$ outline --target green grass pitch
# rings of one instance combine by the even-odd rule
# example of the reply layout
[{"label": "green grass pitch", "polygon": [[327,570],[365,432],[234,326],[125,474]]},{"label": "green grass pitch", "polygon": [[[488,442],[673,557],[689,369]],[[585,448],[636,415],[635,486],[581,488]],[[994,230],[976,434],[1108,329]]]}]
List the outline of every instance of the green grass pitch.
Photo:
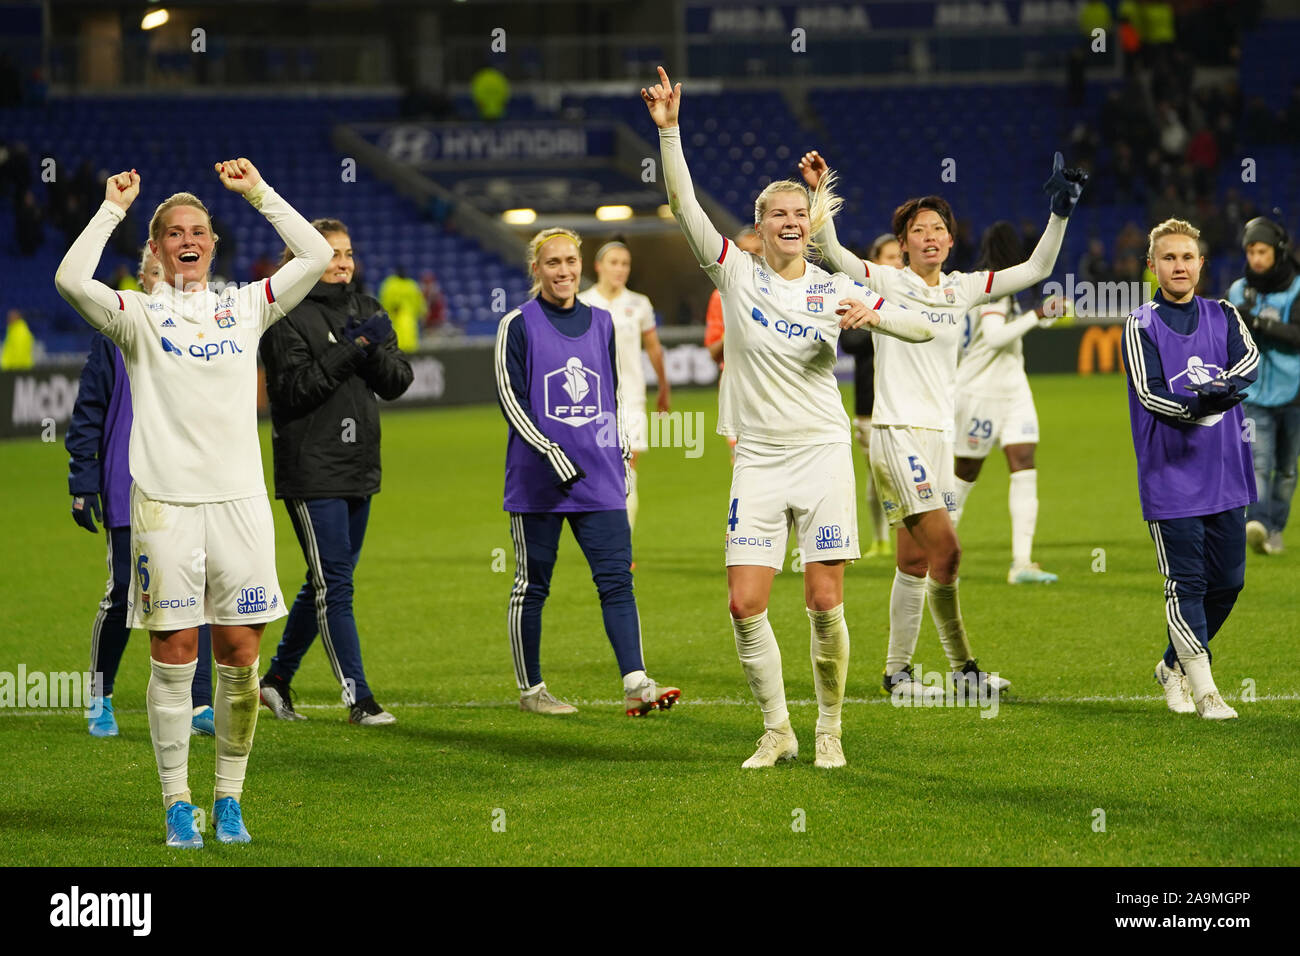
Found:
[{"label": "green grass pitch", "polygon": [[[1300,753],[1294,748],[1300,697],[1295,661],[1294,554],[1248,560],[1247,587],[1216,646],[1216,679],[1242,718],[1226,725],[1168,713],[1150,672],[1164,644],[1161,581],[1138,505],[1122,378],[1037,377],[1033,382],[1044,434],[1038,457],[1041,506],[1035,557],[1062,579],[1053,586],[1010,588],[1006,461],[995,453],[969,501],[963,525],[962,604],[975,652],[1014,684],[993,720],[972,709],[894,709],[877,689],[885,651],[890,563],[861,560],[846,573],[846,606],[854,649],[843,729],[848,768],[828,773],[811,766],[815,714],[801,576],[778,575],[770,608],[802,750],[797,762],[759,773],[739,769],[762,730],[728,628],[722,544],[730,469],[725,442],[713,434],[714,393],[679,392],[676,407],[705,414],[704,455],[654,448],[641,459],[636,585],[650,674],[684,689],[673,711],[634,721],[621,715],[621,687],[585,562],[566,532],[544,625],[543,662],[551,689],[582,707],[571,719],[520,713],[504,627],[514,556],[501,503],[505,426],[495,407],[387,414],[384,423],[385,478],[357,573],[357,611],[369,681],[399,723],[375,730],[349,726],[322,650],[313,647],[295,684],[308,723],[277,723],[262,709],[243,806],[254,844],[184,853],[163,847],[163,816],[144,706],[148,642],[137,631],[127,649],[115,695],[122,737],[92,740],[78,711],[0,710],[0,865],[732,864],[1293,865],[1300,862]],[[90,624],[105,581],[104,543],[69,520],[62,433],[58,443],[12,442],[0,446],[0,489],[6,508],[0,671],[71,671],[87,667]],[[305,568],[285,512],[275,505],[281,589],[292,596]],[[196,804],[211,807],[213,741],[194,738],[189,765]],[[927,615],[917,659],[927,669],[945,663]],[[270,625],[261,651],[264,670],[283,625]]]}]

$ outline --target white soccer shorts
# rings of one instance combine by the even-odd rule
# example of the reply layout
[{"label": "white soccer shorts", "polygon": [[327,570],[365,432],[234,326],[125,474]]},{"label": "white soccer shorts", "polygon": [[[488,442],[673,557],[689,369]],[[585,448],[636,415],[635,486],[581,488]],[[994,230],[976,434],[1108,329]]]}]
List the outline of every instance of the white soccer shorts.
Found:
[{"label": "white soccer shorts", "polygon": [[152,500],[133,484],[131,496],[132,575],[128,603],[128,620],[132,627],[153,631],[168,631],[200,626],[205,622],[222,625],[257,625],[283,617],[287,612],[276,575],[273,519],[267,495],[220,502],[183,504]]},{"label": "white soccer shorts", "polygon": [[781,570],[785,563],[788,534],[793,524],[803,563],[860,558],[857,536],[856,494],[851,443],[798,446],[778,446],[746,441],[743,437],[736,447],[727,524],[725,565],[759,565]]},{"label": "white soccer shorts", "polygon": [[873,475],[884,512],[891,526],[898,526],[908,516],[945,508],[951,513],[955,509],[953,447],[941,430],[882,425],[872,427],[870,458]]},{"label": "white soccer shorts", "polygon": [[631,451],[638,453],[648,450],[648,416],[643,395],[640,403],[628,402],[624,404],[624,425],[627,431]]},{"label": "white soccer shorts", "polygon": [[1030,443],[1035,445],[1039,440],[1039,426],[1032,395],[1027,389],[1011,396],[1001,397],[986,397],[960,392],[957,397],[955,424],[955,453],[960,457],[982,459],[990,454],[995,445],[1004,448],[1009,445]]}]

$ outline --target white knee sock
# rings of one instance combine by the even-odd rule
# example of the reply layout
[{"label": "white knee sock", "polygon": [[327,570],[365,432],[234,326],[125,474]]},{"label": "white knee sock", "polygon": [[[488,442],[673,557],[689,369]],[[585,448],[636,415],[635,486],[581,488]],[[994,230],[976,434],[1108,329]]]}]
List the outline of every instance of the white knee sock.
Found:
[{"label": "white knee sock", "polygon": [[214,698],[214,718],[216,741],[216,777],[215,798],[219,800],[228,796],[240,799],[256,725],[259,706],[258,660],[250,666],[215,665],[218,673]]},{"label": "white knee sock", "polygon": [[1208,654],[1203,653],[1188,657],[1180,657],[1179,661],[1188,679],[1190,689],[1194,701],[1199,701],[1209,694],[1217,692],[1217,687],[1213,677]]},{"label": "white knee sock", "polygon": [[885,673],[892,676],[911,663],[918,640],[925,600],[925,578],[912,576],[896,569],[890,597],[890,632]]},{"label": "white knee sock", "polygon": [[183,664],[167,664],[151,659],[151,672],[146,697],[149,725],[166,808],[176,801],[192,802],[188,781],[188,756],[191,731],[192,705],[191,687],[198,660]]},{"label": "white knee sock", "polygon": [[976,482],[969,482],[958,477],[954,477],[956,506],[955,510],[950,513],[954,530],[959,524],[967,498]]},{"label": "white knee sock", "polygon": [[949,585],[942,585],[927,576],[925,580],[925,588],[933,620],[952,669],[959,670],[973,657],[964,627],[959,608],[957,580]]},{"label": "white knee sock", "polygon": [[1032,547],[1038,511],[1037,480],[1036,468],[1011,473],[1009,489],[1009,509],[1011,518],[1013,563],[1017,568],[1031,563]]},{"label": "white knee sock", "polygon": [[732,619],[736,648],[752,692],[763,713],[765,729],[774,729],[787,724],[789,719],[784,687],[780,651],[765,610],[761,614],[740,620]]},{"label": "white knee sock", "polygon": [[626,500],[627,513],[630,527],[634,529],[639,508],[638,483],[638,473],[636,467],[629,467],[628,472],[628,483],[629,493]]},{"label": "white knee sock", "polygon": [[807,609],[811,624],[811,653],[819,715],[816,727],[816,733],[828,733],[839,737],[841,729],[841,713],[850,653],[849,635],[841,603],[834,608],[822,611]]}]

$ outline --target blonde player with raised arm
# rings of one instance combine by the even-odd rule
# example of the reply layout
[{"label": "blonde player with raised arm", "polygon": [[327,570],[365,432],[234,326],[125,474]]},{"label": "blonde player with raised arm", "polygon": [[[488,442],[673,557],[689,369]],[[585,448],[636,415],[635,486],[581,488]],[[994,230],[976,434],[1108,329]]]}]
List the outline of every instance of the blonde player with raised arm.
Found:
[{"label": "blonde player with raised arm", "polygon": [[[911,664],[926,599],[954,675],[983,692],[987,687],[999,692],[1010,685],[1005,679],[979,670],[965,631],[958,602],[959,541],[948,513],[956,508],[953,455],[953,432],[956,374],[964,314],[979,304],[1023,289],[1049,277],[1059,251],[1068,218],[1087,178],[1083,172],[1066,169],[1058,152],[1051,177],[1044,187],[1051,197],[1051,217],[1030,259],[999,272],[945,273],[941,270],[955,241],[955,225],[951,207],[938,195],[908,200],[894,212],[892,227],[904,251],[904,268],[865,263],[839,245],[831,220],[814,236],[830,264],[863,282],[870,282],[892,301],[908,303],[923,312],[935,334],[932,342],[908,349],[882,337],[875,352],[876,396],[872,422],[871,461],[887,517],[898,530],[896,571],[890,600],[890,635],[883,685],[886,692],[924,698],[942,690],[913,680]],[[831,170],[816,151],[805,154],[799,165],[806,182],[815,189]]]},{"label": "blonde player with raised arm", "polygon": [[597,251],[594,262],[598,280],[595,285],[579,293],[577,297],[583,303],[605,309],[613,317],[618,365],[617,369],[621,407],[626,408],[625,421],[632,452],[628,477],[627,512],[630,526],[634,528],[639,504],[636,469],[640,453],[648,449],[648,424],[646,410],[646,386],[641,356],[643,346],[658,380],[657,411],[670,412],[670,387],[665,373],[662,347],[655,328],[654,309],[649,297],[626,288],[631,266],[631,255],[626,245],[618,240],[604,243]]},{"label": "blonde player with raised arm", "polygon": [[321,276],[333,253],[329,243],[263,181],[253,164],[242,157],[214,165],[223,186],[244,196],[275,228],[295,256],[269,279],[216,293],[206,287],[216,241],[207,207],[191,193],[175,193],[157,207],[150,224],[150,248],[162,264],[163,278],[149,293],[113,290],[92,278],[107,240],[139,193],[141,178],[134,170],[108,178],[105,201],[65,256],[54,278],[59,292],[91,324],[119,346],[130,378],[134,413],[130,439],[132,582],[127,610],[133,626],[150,631],[151,676],[147,692],[147,710],[166,811],[166,844],[177,847],[202,847],[188,781],[188,748],[198,626],[210,621],[218,675],[214,703],[217,769],[212,824],[219,843],[249,843],[240,803],[259,705],[258,656],[260,637],[266,623],[286,614],[276,577],[273,523],[263,475],[256,417],[258,344],[263,332],[302,300]]},{"label": "blonde player with raised arm", "polygon": [[665,182],[671,208],[695,256],[720,291],[724,318],[727,368],[720,388],[718,432],[738,438],[727,519],[726,561],[731,619],[738,655],[763,716],[765,732],[744,768],[769,767],[797,756],[798,742],[789,722],[779,648],[766,614],[773,580],[783,563],[791,523],[804,558],[805,590],[818,709],[815,765],[826,768],[843,766],[841,712],[849,653],[849,637],[843,613],[844,562],[859,557],[851,430],[834,374],[839,329],[866,326],[919,343],[932,335],[920,313],[886,306],[880,296],[842,274],[829,274],[806,260],[810,238],[839,204],[827,181],[813,195],[793,180],[771,183],[755,202],[755,227],[762,242],[762,257],[741,252],[711,224],[696,200],[677,125],[681,96],[660,67],[660,83],[640,92],[659,131]]}]

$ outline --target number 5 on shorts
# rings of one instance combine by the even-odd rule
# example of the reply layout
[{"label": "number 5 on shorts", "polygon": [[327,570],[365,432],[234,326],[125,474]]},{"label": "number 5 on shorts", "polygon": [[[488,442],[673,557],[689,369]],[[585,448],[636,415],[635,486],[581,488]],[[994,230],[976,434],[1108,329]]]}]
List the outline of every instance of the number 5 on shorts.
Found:
[{"label": "number 5 on shorts", "polygon": [[926,476],[926,472],[923,466],[920,462],[918,456],[909,456],[908,461],[913,474],[914,482],[920,482],[925,480]]},{"label": "number 5 on shorts", "polygon": [[735,531],[738,523],[738,498],[733,498],[731,502],[728,517],[728,531]]}]

